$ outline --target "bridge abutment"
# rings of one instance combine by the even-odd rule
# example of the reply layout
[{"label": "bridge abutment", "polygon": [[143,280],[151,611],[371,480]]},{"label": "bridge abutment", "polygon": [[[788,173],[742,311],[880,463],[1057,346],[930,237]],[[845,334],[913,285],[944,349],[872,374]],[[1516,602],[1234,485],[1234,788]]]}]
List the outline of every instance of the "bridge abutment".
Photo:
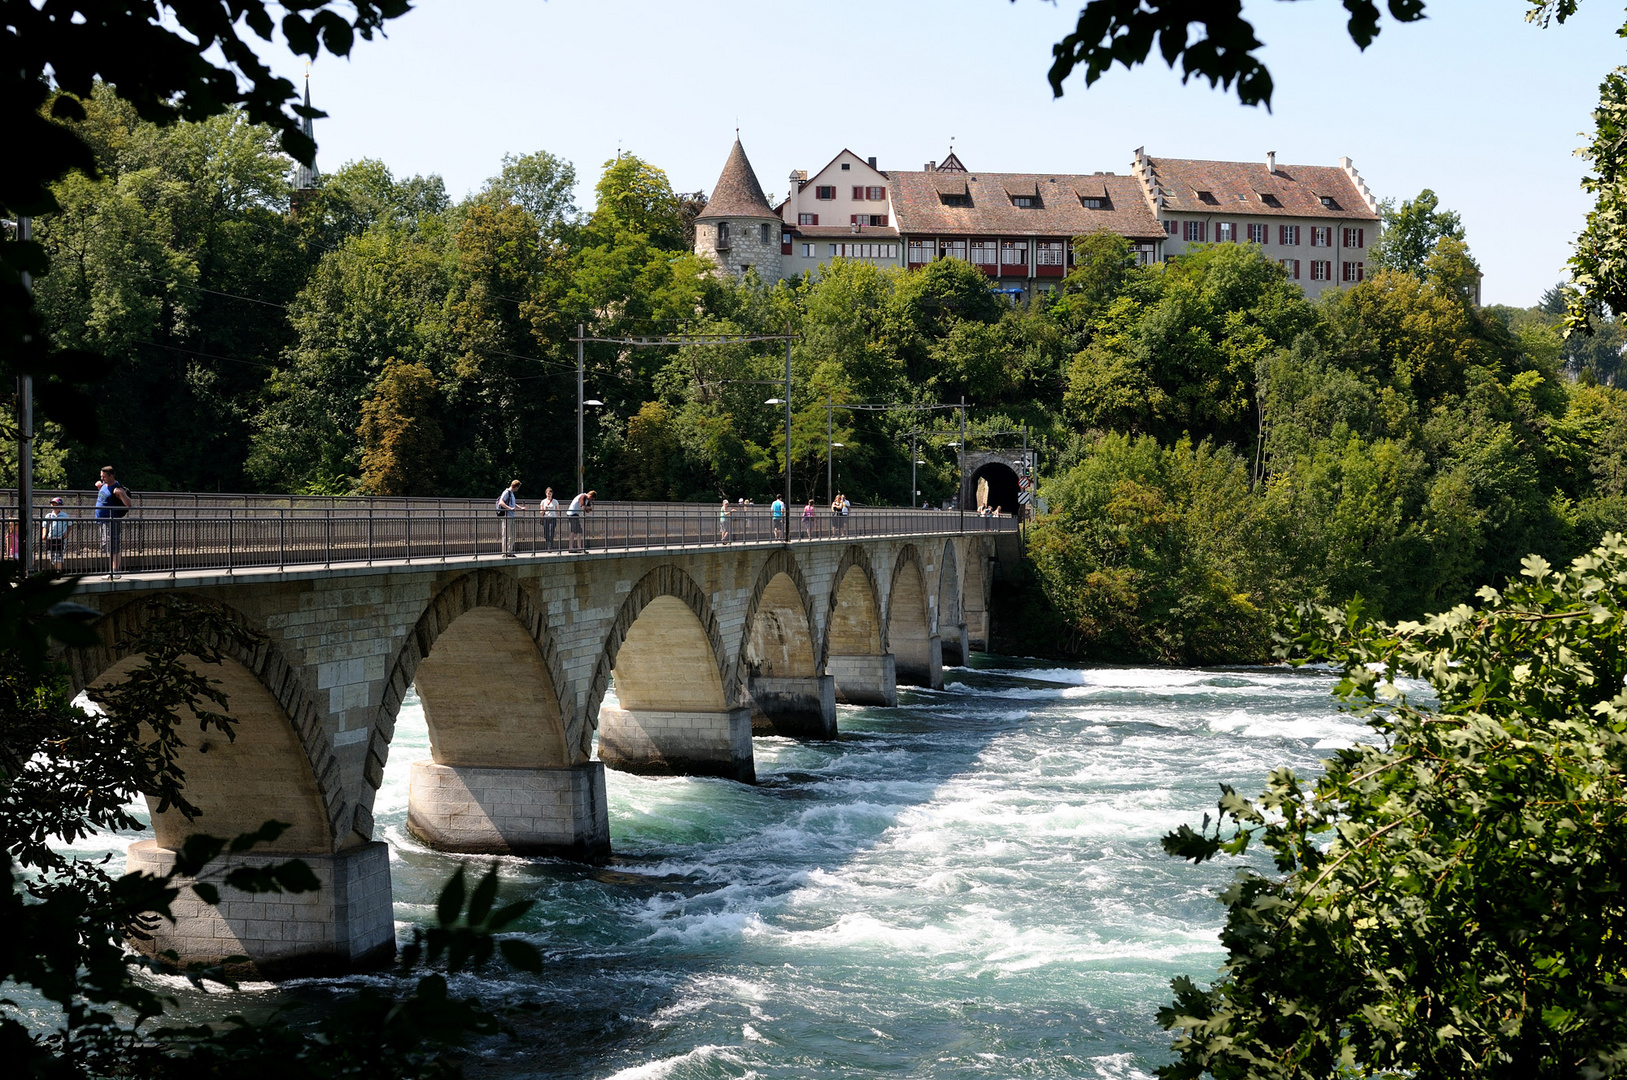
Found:
[{"label": "bridge abutment", "polygon": [[895,659],[892,654],[877,655],[831,655],[827,661],[827,671],[833,680],[836,701],[846,704],[896,706],[898,700]]},{"label": "bridge abutment", "polygon": [[754,676],[749,680],[753,731],[762,734],[774,734],[796,738],[831,739],[837,736],[835,682],[831,675],[819,676],[789,677]]},{"label": "bridge abutment", "polygon": [[[220,904],[209,905],[190,890],[191,879],[176,879],[182,891],[172,906],[174,921],[156,919],[145,939],[132,939],[132,947],[151,957],[173,949],[179,965],[220,962],[234,956],[246,956],[249,962],[241,965],[264,977],[336,973],[386,965],[395,956],[395,934],[387,844],[373,841],[336,853],[277,853],[256,851],[224,855],[209,865],[205,878],[219,887]],[[308,864],[322,887],[314,893],[246,893],[221,883],[227,873],[238,866],[264,866],[297,858]],[[127,849],[126,871],[164,875],[174,869],[176,852],[145,839]]]},{"label": "bridge abutment", "polygon": [[719,711],[674,711],[655,709],[628,709],[600,706],[598,758],[609,767],[640,774],[717,776],[754,784],[755,773],[751,742],[752,722],[749,708],[737,708]]},{"label": "bridge abutment", "polygon": [[585,861],[602,860],[610,850],[603,764],[595,761],[572,766],[523,768],[439,764],[432,761],[415,761],[410,776],[408,829],[419,840],[439,850],[484,854],[548,855]]}]

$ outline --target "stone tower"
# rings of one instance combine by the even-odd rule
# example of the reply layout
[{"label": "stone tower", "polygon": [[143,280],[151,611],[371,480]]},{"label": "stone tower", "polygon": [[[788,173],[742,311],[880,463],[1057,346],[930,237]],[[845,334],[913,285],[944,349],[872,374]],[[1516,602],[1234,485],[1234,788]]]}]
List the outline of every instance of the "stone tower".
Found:
[{"label": "stone tower", "polygon": [[738,281],[749,268],[754,269],[764,282],[774,284],[782,277],[781,220],[770,207],[738,137],[706,207],[696,218],[695,252],[710,257]]}]

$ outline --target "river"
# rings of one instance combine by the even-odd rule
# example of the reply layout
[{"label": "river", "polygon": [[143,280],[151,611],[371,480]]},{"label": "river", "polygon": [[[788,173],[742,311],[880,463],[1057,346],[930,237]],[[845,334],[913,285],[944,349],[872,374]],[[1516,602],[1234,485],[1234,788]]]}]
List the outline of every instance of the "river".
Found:
[{"label": "river", "polygon": [[[607,773],[613,860],[600,869],[547,860],[498,859],[505,900],[528,896],[537,904],[521,927],[545,952],[543,976],[457,979],[456,990],[538,1009],[516,1021],[521,1035],[475,1048],[470,1074],[625,1080],[812,1077],[1147,1077],[1168,1058],[1168,1037],[1153,1020],[1178,973],[1210,981],[1221,958],[1216,937],[1223,912],[1214,897],[1236,868],[1223,863],[1194,867],[1162,854],[1160,836],[1213,810],[1220,782],[1252,795],[1278,765],[1312,773],[1328,750],[1358,741],[1367,730],[1336,709],[1328,673],[1282,669],[1181,670],[1067,667],[977,656],[974,668],[949,670],[944,691],[904,691],[897,709],[841,708],[839,741],[754,740],[758,784]],[[430,918],[436,892],[461,859],[425,849],[405,832],[408,765],[428,755],[427,731],[415,697],[404,705],[374,815],[391,849],[398,928]],[[335,983],[295,985],[295,995],[319,1000]]]}]

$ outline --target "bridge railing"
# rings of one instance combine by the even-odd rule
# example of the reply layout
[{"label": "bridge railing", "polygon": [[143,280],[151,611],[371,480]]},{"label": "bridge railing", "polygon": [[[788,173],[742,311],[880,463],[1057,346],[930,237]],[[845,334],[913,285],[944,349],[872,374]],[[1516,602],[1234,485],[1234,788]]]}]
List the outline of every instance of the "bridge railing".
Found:
[{"label": "bridge railing", "polygon": [[[57,563],[68,573],[168,574],[321,566],[421,563],[473,558],[564,557],[576,552],[669,550],[785,540],[784,526],[775,522],[767,505],[732,506],[726,518],[716,504],[598,501],[587,514],[543,517],[532,502],[513,518],[500,517],[490,500],[307,500],[303,497],[178,495],[140,496],[123,519],[96,519],[93,494],[43,492],[31,518],[37,570]],[[959,512],[856,506],[845,518],[821,509],[809,520],[794,506],[789,517],[790,542],[959,533],[963,517]],[[17,558],[21,530],[14,494],[9,506],[0,504],[5,558]],[[963,516],[966,531],[1012,531],[1018,523],[1010,518],[982,518],[971,512]],[[63,496],[65,519],[49,518],[51,496]]]}]

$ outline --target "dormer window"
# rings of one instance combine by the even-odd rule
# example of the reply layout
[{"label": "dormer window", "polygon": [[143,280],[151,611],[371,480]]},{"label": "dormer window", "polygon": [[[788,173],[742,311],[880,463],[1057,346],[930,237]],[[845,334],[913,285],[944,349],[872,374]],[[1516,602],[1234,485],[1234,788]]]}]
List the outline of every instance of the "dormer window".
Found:
[{"label": "dormer window", "polygon": [[1212,191],[1204,190],[1194,192],[1199,202],[1211,205],[1218,205],[1218,201]]},{"label": "dormer window", "polygon": [[1339,209],[1336,199],[1333,196],[1323,195],[1320,198],[1320,203],[1324,208],[1333,209]]},{"label": "dormer window", "polygon": [[1034,195],[1013,195],[1011,198],[1013,206],[1020,208],[1038,208],[1040,204],[1039,198]]},{"label": "dormer window", "polygon": [[969,208],[973,205],[970,195],[965,193],[953,193],[945,192],[940,194],[940,198],[943,205],[953,207]]},{"label": "dormer window", "polygon": [[1263,204],[1273,207],[1280,208],[1281,204],[1277,196],[1272,193],[1260,193],[1260,198]]},{"label": "dormer window", "polygon": [[1111,205],[1108,199],[1103,197],[1087,196],[1082,196],[1081,201],[1083,206],[1088,209],[1098,210],[1111,209]]}]

